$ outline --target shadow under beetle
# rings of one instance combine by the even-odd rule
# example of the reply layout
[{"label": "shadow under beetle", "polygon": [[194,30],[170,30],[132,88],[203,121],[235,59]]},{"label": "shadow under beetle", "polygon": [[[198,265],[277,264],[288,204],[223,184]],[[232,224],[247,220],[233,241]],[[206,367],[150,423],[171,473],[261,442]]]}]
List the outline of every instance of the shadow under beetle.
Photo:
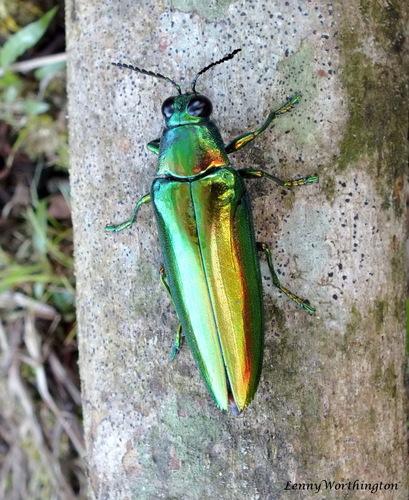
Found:
[{"label": "shadow under beetle", "polygon": [[292,109],[302,95],[297,94],[282,106],[271,112],[261,127],[253,132],[243,134],[225,145],[217,127],[210,119],[212,104],[208,98],[196,92],[195,88],[198,77],[209,69],[234,57],[242,49],[237,49],[227,56],[205,67],[194,78],[191,91],[183,94],[180,86],[165,76],[122,63],[112,63],[117,66],[166,80],[177,88],[178,95],[167,98],[162,104],[165,126],[162,137],[148,143],[147,148],[158,156],[158,164],[151,190],[136,203],[131,219],[118,225],[107,226],[105,230],[118,232],[132,225],[142,204],[153,202],[164,264],[160,274],[161,280],[172,300],[180,322],[171,357],[179,350],[183,332],[207,387],[218,407],[239,414],[253,399],[260,379],[263,353],[263,309],[261,277],[257,252],[265,252],[274,285],[306,311],[313,313],[314,309],[308,302],[299,298],[281,285],[273,266],[270,250],[267,243],[256,243],[248,197],[243,179],[267,177],[281,186],[300,186],[319,181],[316,176],[284,181],[266,172],[253,168],[233,170],[227,155],[243,147],[265,130],[276,117]]}]

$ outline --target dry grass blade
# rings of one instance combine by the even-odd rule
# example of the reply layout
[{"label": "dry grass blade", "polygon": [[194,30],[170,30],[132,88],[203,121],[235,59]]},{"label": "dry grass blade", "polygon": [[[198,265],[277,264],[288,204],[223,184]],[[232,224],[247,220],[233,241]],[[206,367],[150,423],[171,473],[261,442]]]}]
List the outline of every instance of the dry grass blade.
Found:
[{"label": "dry grass blade", "polygon": [[[72,500],[76,497],[70,486],[66,482],[59,465],[46,445],[41,426],[36,415],[34,403],[28,390],[20,375],[20,363],[16,360],[11,366],[9,373],[9,387],[10,393],[15,397],[16,401],[22,405],[25,414],[23,431],[29,430],[33,438],[40,459],[44,466],[49,472],[49,477],[57,494],[57,498],[61,498],[61,500]],[[20,439],[27,436],[21,435]],[[14,481],[15,485],[19,483]]]},{"label": "dry grass blade", "polygon": [[64,413],[59,410],[49,391],[44,365],[42,361],[41,340],[34,326],[34,317],[30,313],[26,319],[24,337],[24,341],[30,356],[33,362],[36,379],[37,388],[41,396],[69,437],[72,443],[76,449],[80,457],[84,457],[85,453],[82,437],[78,432],[79,426],[78,424],[70,426],[70,420],[76,422],[75,416],[71,415],[67,412]]},{"label": "dry grass blade", "polygon": [[54,318],[57,313],[54,307],[34,299],[20,292],[8,291],[0,294],[0,309],[6,309],[11,310],[16,308],[16,307],[25,309],[34,313],[37,317],[48,318]]},{"label": "dry grass blade", "polygon": [[57,356],[52,352],[49,357],[50,366],[56,379],[65,387],[67,391],[70,395],[77,405],[81,406],[81,394],[80,392],[70,378],[69,374],[67,374],[67,371],[61,363]]},{"label": "dry grass blade", "polygon": [[[74,483],[79,484],[80,492],[85,481],[80,471],[84,464],[79,464],[75,455],[84,456],[84,450],[81,426],[77,416],[68,410],[78,407],[80,396],[67,371],[50,346],[45,344],[44,340],[36,329],[35,322],[38,317],[45,318],[49,321],[58,316],[55,309],[19,293],[8,292],[0,295],[0,310],[7,308],[8,314],[3,314],[5,325],[0,320],[0,393],[1,407],[0,430],[0,498],[12,498],[16,500],[31,498],[54,498],[60,500],[70,500],[81,498],[77,489],[73,489],[69,474],[78,473],[79,477]],[[66,388],[64,400],[55,392],[58,385]],[[75,462],[68,463],[73,454]],[[48,374],[57,374],[54,378]],[[46,364],[51,368],[46,371]],[[52,362],[47,362],[50,356]]]}]

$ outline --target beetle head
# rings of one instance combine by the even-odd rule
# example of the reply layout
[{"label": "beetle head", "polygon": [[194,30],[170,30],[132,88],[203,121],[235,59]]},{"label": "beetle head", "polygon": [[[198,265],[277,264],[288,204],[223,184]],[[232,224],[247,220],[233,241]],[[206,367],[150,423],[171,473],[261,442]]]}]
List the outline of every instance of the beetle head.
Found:
[{"label": "beetle head", "polygon": [[162,103],[162,113],[165,119],[167,127],[207,122],[212,112],[212,103],[206,96],[196,93],[187,93],[181,95],[169,97]]}]

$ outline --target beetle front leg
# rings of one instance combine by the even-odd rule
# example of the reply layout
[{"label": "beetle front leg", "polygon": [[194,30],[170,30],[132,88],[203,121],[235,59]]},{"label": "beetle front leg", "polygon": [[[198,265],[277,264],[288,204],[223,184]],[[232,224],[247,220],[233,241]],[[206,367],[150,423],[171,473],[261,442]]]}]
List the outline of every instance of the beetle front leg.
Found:
[{"label": "beetle front leg", "polygon": [[151,201],[151,197],[150,193],[148,193],[139,200],[136,205],[134,209],[132,217],[129,220],[117,225],[110,225],[105,227],[105,230],[108,231],[117,232],[121,231],[126,228],[131,226],[135,221],[136,219],[137,213],[141,205],[145,203],[149,203]]},{"label": "beetle front leg", "polygon": [[305,301],[300,298],[282,286],[276,273],[273,265],[270,248],[266,243],[257,243],[257,249],[264,252],[267,258],[267,262],[272,276],[273,284],[278,288],[286,295],[291,299],[299,306],[307,311],[311,314],[315,312],[315,308],[310,305],[308,301]]},{"label": "beetle front leg", "polygon": [[284,181],[272,175],[267,172],[257,169],[249,168],[241,169],[237,171],[243,178],[257,178],[266,177],[275,182],[281,186],[298,186],[310,184],[316,182],[319,180],[318,176],[305,177],[293,180]]},{"label": "beetle front leg", "polygon": [[[183,339],[184,337],[182,333],[182,327],[180,322],[178,326],[175,339],[173,345],[172,350],[170,356],[170,360],[173,360],[180,350],[183,343]],[[174,302],[172,297],[170,288],[166,280],[166,272],[164,268],[161,268],[159,272],[160,274],[160,278],[161,282],[168,294],[174,306]]]},{"label": "beetle front leg", "polygon": [[271,112],[270,113],[265,121],[262,126],[258,129],[256,131],[244,134],[234,139],[229,143],[227,144],[225,149],[227,153],[233,152],[243,147],[251,141],[253,140],[267,128],[273,121],[277,117],[292,109],[296,104],[301,97],[301,94],[297,94],[279,108]]}]

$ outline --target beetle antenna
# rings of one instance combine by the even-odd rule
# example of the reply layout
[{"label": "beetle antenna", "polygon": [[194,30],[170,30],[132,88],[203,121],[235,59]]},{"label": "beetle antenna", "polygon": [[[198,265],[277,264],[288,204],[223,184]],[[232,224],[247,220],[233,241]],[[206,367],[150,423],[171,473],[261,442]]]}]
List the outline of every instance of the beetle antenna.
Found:
[{"label": "beetle antenna", "polygon": [[241,48],[237,49],[236,49],[232,52],[223,58],[217,61],[210,64],[197,73],[195,77],[192,82],[192,90],[195,94],[195,87],[197,80],[201,74],[202,74],[214,66],[225,62],[233,58],[237,53],[241,51]]},{"label": "beetle antenna", "polygon": [[123,63],[118,63],[112,62],[112,64],[119,67],[128,69],[141,73],[145,75],[151,76],[163,79],[168,82],[174,85],[178,91],[179,94],[182,94],[181,88],[178,84],[168,77],[165,76],[159,73],[156,73],[130,65]]}]

